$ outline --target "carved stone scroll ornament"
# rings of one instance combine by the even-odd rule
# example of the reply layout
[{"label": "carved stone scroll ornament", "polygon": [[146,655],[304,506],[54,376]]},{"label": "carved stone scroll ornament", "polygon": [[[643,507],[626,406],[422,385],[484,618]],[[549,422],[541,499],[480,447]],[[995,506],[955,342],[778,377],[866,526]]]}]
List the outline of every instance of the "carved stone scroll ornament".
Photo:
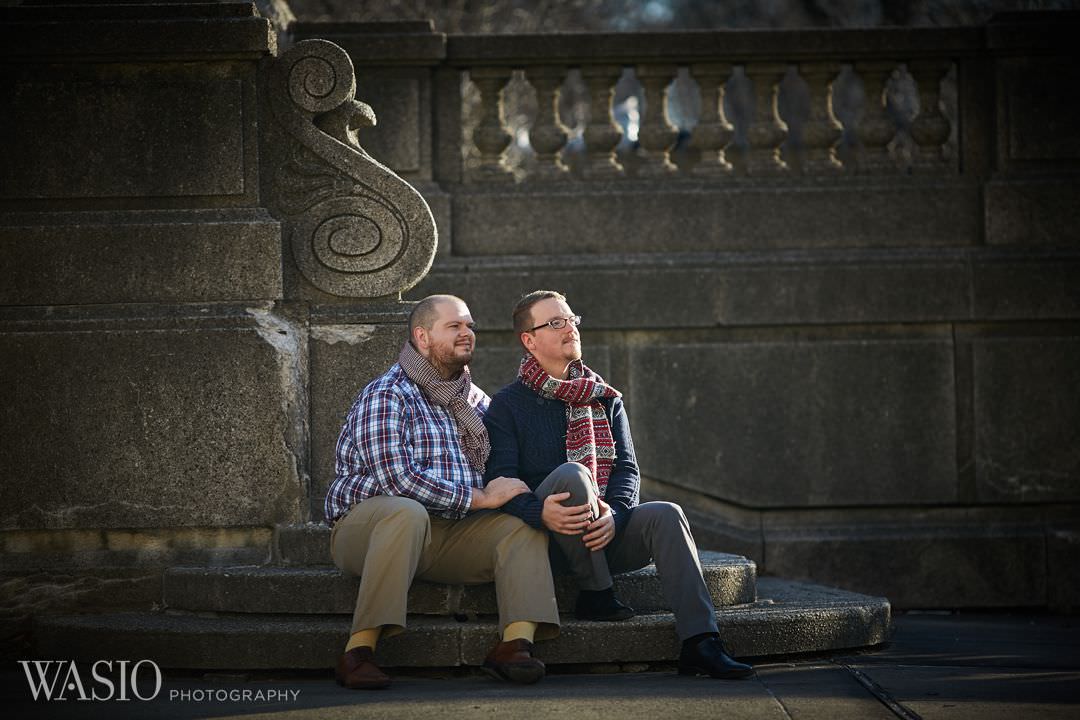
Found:
[{"label": "carved stone scroll ornament", "polygon": [[273,116],[283,132],[274,139],[270,154],[273,159],[270,208],[283,222],[293,256],[303,276],[322,291],[344,297],[380,297],[405,290],[418,283],[431,267],[438,239],[433,217],[425,201],[414,188],[365,152],[357,140],[357,129],[376,124],[371,107],[355,100],[356,83],[351,59],[341,47],[324,40],[306,40],[295,45],[272,63],[269,74],[268,101]]}]

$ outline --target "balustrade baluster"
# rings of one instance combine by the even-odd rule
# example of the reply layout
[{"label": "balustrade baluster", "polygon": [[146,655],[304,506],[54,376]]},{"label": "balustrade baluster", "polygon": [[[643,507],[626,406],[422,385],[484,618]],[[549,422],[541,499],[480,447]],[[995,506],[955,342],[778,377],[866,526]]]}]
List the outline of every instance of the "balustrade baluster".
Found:
[{"label": "balustrade baluster", "polygon": [[588,159],[585,171],[586,176],[592,179],[608,179],[622,176],[622,166],[618,163],[613,150],[621,138],[620,129],[614,121],[611,111],[615,85],[622,73],[622,67],[615,65],[588,65],[581,68],[582,77],[588,87],[590,98],[590,117],[583,134]]},{"label": "balustrade baluster", "polygon": [[856,133],[861,145],[858,156],[858,168],[860,173],[869,173],[895,171],[896,165],[889,156],[888,145],[897,132],[894,122],[887,112],[887,102],[886,91],[888,82],[897,65],[893,62],[871,61],[873,62],[857,62],[854,67],[863,80],[865,91],[865,102],[862,115],[856,127]]},{"label": "balustrade baluster", "polygon": [[928,60],[909,62],[908,67],[918,87],[920,109],[910,128],[910,134],[919,147],[912,163],[916,169],[942,170],[945,166],[943,146],[950,136],[950,123],[940,109],[941,83],[949,68],[948,61]]},{"label": "balustrade baluster", "polygon": [[677,136],[677,129],[670,124],[666,110],[666,88],[674,80],[678,68],[671,65],[640,65],[635,69],[635,73],[643,88],[644,110],[638,136],[639,143],[641,150],[637,172],[641,177],[662,177],[670,175],[677,169],[670,159],[668,154]]},{"label": "balustrade baluster", "polygon": [[531,145],[536,152],[537,163],[534,174],[537,179],[553,180],[567,177],[567,168],[559,162],[559,154],[566,144],[568,136],[565,127],[560,122],[558,116],[558,108],[560,88],[566,78],[567,68],[558,66],[540,66],[527,69],[527,78],[536,90],[537,96],[537,116],[529,133]]},{"label": "balustrade baluster", "polygon": [[833,83],[838,75],[840,68],[839,63],[804,63],[799,66],[799,72],[808,85],[810,96],[810,109],[809,116],[803,126],[803,141],[805,149],[804,174],[823,174],[841,171],[842,164],[837,154],[836,145],[843,133],[842,126],[834,114],[832,105]]},{"label": "balustrade baluster", "polygon": [[777,63],[747,64],[745,70],[747,77],[752,81],[755,106],[753,122],[748,126],[746,135],[749,148],[747,159],[747,172],[751,175],[774,175],[787,171],[787,165],[780,156],[780,146],[787,137],[787,127],[780,117],[777,108],[777,99],[779,91],[779,84],[786,73],[786,66]]},{"label": "balustrade baluster", "polygon": [[480,90],[481,118],[472,135],[473,142],[481,153],[480,165],[474,173],[475,179],[486,181],[509,181],[513,179],[512,173],[501,163],[501,155],[513,139],[506,130],[501,115],[501,93],[511,79],[511,72],[510,68],[492,67],[478,67],[470,70],[470,77]]},{"label": "balustrade baluster", "polygon": [[691,73],[697,81],[700,89],[702,105],[699,121],[692,133],[689,147],[695,157],[692,173],[707,177],[719,177],[731,175],[732,167],[725,157],[724,149],[734,136],[734,128],[725,115],[723,108],[725,85],[731,74],[731,64],[710,63],[691,65]]}]

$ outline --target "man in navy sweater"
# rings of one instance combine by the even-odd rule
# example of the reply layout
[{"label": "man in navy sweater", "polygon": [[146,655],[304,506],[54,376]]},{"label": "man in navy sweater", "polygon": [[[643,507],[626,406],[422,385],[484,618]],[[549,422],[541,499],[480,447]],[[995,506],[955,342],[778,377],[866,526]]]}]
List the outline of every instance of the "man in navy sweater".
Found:
[{"label": "man in navy sweater", "polygon": [[522,479],[530,489],[501,506],[503,511],[517,516],[533,527],[550,531],[553,569],[569,568],[581,589],[574,614],[587,620],[626,620],[635,613],[614,596],[612,574],[635,570],[655,562],[665,597],[676,615],[676,629],[682,644],[678,673],[723,678],[749,677],[753,668],[729,657],[720,640],[713,606],[704,580],[689,525],[679,505],[665,502],[638,503],[640,480],[628,420],[619,392],[581,362],[580,321],[561,294],[546,289],[527,294],[514,306],[514,329],[525,351],[516,381],[496,393],[484,419],[492,445],[485,478],[509,477]]}]

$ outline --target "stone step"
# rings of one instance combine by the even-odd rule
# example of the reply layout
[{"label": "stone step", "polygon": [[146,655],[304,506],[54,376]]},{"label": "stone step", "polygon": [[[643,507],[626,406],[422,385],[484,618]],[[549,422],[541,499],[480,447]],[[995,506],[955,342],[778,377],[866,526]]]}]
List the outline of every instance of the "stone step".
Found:
[{"label": "stone step", "polygon": [[334,565],[330,553],[330,529],[326,524],[313,522],[304,524],[278,525],[274,533],[274,560],[280,564],[305,566],[322,565]]},{"label": "stone step", "polygon": [[[167,569],[164,576],[164,601],[167,608],[190,611],[235,612],[273,614],[350,614],[355,604],[359,580],[343,574],[334,567],[237,566],[216,568],[200,567],[175,567]],[[494,585],[455,586],[417,581],[409,593],[408,612],[415,615],[497,614]],[[699,553],[705,579],[715,606],[721,607],[752,602],[755,598],[756,565],[742,556],[703,551]],[[623,601],[641,612],[667,611],[655,567],[651,565],[638,571],[615,576],[616,592]],[[560,612],[571,612],[577,596],[577,586],[570,577],[557,577],[556,596]]]},{"label": "stone step", "polygon": [[[161,612],[40,617],[35,628],[35,651],[39,657],[91,661],[104,658],[150,659],[162,667],[193,669],[331,669],[349,633],[349,616],[243,615],[219,615]],[[740,657],[774,656],[872,646],[885,642],[890,624],[890,605],[886,599],[795,582],[762,577],[758,590],[766,599],[717,611],[721,632],[730,651]],[[560,637],[538,644],[537,655],[550,664],[667,662],[677,659],[678,642],[671,613],[645,614],[623,623],[586,622],[565,616]],[[410,619],[409,631],[379,643],[377,659],[384,667],[444,667],[480,664],[497,637],[496,625],[490,617],[465,622],[420,615]]]}]

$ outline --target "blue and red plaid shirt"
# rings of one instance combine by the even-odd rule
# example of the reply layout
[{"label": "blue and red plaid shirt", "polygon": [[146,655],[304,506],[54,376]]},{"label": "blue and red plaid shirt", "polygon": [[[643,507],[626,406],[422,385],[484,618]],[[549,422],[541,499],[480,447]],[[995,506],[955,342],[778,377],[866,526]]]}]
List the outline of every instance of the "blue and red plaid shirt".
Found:
[{"label": "blue and red plaid shirt", "polygon": [[[483,488],[483,474],[472,467],[461,450],[457,423],[446,408],[432,403],[396,363],[361,391],[348,414],[336,445],[336,477],[329,487],[324,509],[326,518],[331,524],[348,512],[353,505],[373,496],[386,495],[412,498],[427,507],[431,514],[457,520],[467,514],[472,502],[472,488]],[[482,417],[491,399],[473,384],[468,401]]]}]

